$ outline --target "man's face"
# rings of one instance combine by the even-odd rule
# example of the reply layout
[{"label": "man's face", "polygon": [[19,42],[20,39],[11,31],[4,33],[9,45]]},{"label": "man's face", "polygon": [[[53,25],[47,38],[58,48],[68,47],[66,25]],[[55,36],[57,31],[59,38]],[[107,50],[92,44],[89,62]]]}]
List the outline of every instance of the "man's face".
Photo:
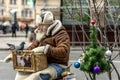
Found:
[{"label": "man's face", "polygon": [[45,24],[42,24],[38,25],[37,29],[38,27],[38,31],[39,30],[43,32],[46,32],[49,25]]},{"label": "man's face", "polygon": [[39,41],[40,41],[44,38],[47,31],[48,25],[45,25],[41,24],[43,25],[38,25],[34,32],[36,33],[36,40]]}]

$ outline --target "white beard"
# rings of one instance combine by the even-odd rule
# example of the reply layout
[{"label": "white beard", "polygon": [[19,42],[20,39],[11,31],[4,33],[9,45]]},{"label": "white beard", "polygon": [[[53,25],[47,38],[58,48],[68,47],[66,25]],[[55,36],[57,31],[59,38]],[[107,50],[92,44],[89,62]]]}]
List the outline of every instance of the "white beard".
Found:
[{"label": "white beard", "polygon": [[45,38],[45,34],[47,33],[39,31],[36,33],[36,41],[40,41],[39,42],[44,38]]}]

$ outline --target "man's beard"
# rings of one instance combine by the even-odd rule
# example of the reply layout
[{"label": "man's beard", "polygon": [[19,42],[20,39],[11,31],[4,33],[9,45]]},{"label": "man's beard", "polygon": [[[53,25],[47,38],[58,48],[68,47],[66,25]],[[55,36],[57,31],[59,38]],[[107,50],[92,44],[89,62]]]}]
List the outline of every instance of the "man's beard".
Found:
[{"label": "man's beard", "polygon": [[39,42],[44,38],[45,38],[45,35],[46,33],[42,31],[38,31],[36,34],[36,41],[40,41]]}]

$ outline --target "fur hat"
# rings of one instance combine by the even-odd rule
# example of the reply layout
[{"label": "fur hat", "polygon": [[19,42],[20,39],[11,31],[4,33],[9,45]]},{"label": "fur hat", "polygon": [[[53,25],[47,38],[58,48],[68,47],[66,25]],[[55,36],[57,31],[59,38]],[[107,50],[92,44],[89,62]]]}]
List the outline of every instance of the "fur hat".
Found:
[{"label": "fur hat", "polygon": [[44,11],[39,15],[37,16],[36,21],[36,25],[41,24],[52,24],[54,20],[54,17],[52,12],[48,11]]}]

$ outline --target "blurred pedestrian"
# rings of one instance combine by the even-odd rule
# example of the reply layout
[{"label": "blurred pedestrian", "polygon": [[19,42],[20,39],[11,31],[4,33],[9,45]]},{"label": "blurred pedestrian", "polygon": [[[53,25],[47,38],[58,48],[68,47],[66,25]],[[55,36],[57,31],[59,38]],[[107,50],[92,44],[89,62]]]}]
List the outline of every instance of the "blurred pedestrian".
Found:
[{"label": "blurred pedestrian", "polygon": [[22,32],[25,28],[25,25],[23,23],[20,27],[20,29]]},{"label": "blurred pedestrian", "polygon": [[4,25],[5,21],[2,21],[2,31],[4,35],[5,33],[5,26]]},{"label": "blurred pedestrian", "polygon": [[6,34],[6,26],[3,25],[2,28],[3,34]]},{"label": "blurred pedestrian", "polygon": [[11,29],[12,27],[11,31],[12,29],[12,37],[16,37],[16,33],[18,26],[17,28],[17,23],[13,23]]},{"label": "blurred pedestrian", "polygon": [[28,24],[26,24],[25,31],[25,37],[29,37],[28,36],[29,27]]}]

